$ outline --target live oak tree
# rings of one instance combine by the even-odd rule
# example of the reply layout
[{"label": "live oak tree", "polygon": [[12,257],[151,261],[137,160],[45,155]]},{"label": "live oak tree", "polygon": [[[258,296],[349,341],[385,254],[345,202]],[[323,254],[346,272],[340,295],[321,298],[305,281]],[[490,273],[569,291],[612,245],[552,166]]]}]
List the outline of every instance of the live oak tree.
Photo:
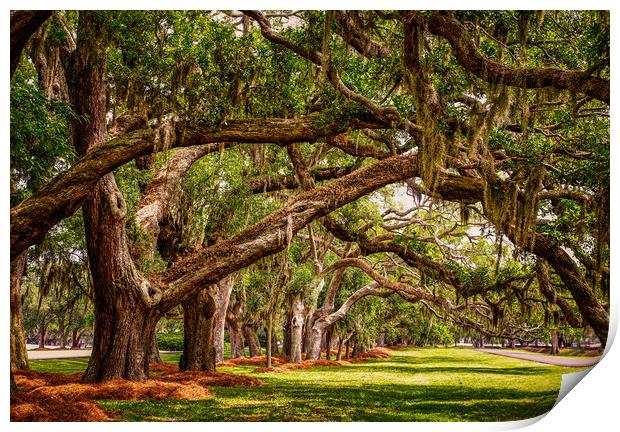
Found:
[{"label": "live oak tree", "polygon": [[[360,269],[380,296],[394,293],[457,325],[505,337],[525,331],[518,304],[537,302],[574,324],[587,323],[605,345],[608,331],[609,249],[609,15],[603,12],[450,12],[312,11],[277,14],[266,12],[87,12],[55,13],[29,55],[48,55],[47,62],[33,61],[41,83],[66,94],[71,108],[69,134],[76,160],[64,160],[63,173],[34,187],[34,193],[11,208],[11,256],[14,266],[22,253],[42,240],[55,224],[82,208],[96,319],[93,351],[84,380],[146,379],[151,345],[158,320],[182,304],[199,304],[202,318],[212,319],[220,301],[213,288],[227,277],[267,256],[287,252],[298,232],[310,239],[309,247],[331,235],[357,255],[341,256],[327,267],[310,251],[317,281],[352,267]],[[179,233],[169,221],[170,210],[192,204],[179,202],[178,185],[197,161],[233,151],[250,163],[239,175],[246,187],[243,195],[219,176],[211,183],[245,199],[280,194],[278,208],[217,235],[215,225],[202,226],[192,245],[164,258],[162,245]],[[468,237],[468,214],[490,234],[492,257],[477,264],[437,255],[458,251],[457,244],[442,240],[451,233],[440,213],[426,207],[428,220],[402,215],[403,228],[347,225],[348,216],[329,213],[384,187],[405,181],[410,194],[445,206],[448,220],[463,215],[459,239]],[[112,171],[135,160],[144,173],[143,186],[134,198],[122,192]],[[540,261],[537,276],[529,277],[525,264],[518,275],[502,275],[504,244],[530,264]],[[19,54],[40,20],[19,28],[17,12],[12,17],[12,59]],[[330,300],[318,318],[329,321],[338,310]],[[357,331],[356,346],[369,345],[369,334]],[[488,266],[491,275],[476,275],[472,268]],[[438,227],[434,236],[424,232],[425,223]],[[148,155],[165,154],[152,164]],[[13,170],[30,170],[15,163]],[[213,325],[198,333],[207,336]],[[237,213],[248,201],[240,200]]]}]

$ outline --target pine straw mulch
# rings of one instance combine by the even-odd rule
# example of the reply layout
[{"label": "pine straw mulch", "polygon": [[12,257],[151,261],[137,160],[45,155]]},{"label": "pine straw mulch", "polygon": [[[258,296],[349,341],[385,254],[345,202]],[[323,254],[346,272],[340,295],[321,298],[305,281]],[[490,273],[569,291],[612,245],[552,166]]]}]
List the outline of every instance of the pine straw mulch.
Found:
[{"label": "pine straw mulch", "polygon": [[[266,355],[261,355],[261,356],[232,358],[218,364],[218,366],[230,367],[243,366],[260,366],[266,364]],[[280,365],[285,364],[289,362],[289,357],[285,356],[274,355],[272,358],[272,364],[276,365]]]},{"label": "pine straw mulch", "polygon": [[101,408],[95,401],[100,400],[161,400],[165,399],[194,400],[207,398],[213,395],[207,386],[261,386],[262,382],[253,377],[217,372],[179,372],[175,365],[167,364],[153,364],[149,369],[162,374],[143,382],[138,382],[123,380],[115,380],[99,384],[80,383],[81,373],[69,375],[20,370],[14,371],[14,377],[19,391],[11,400],[10,421],[104,421],[114,419],[114,415]]},{"label": "pine straw mulch", "polygon": [[253,370],[254,373],[261,373],[284,372],[289,370],[302,369],[309,369],[315,367],[335,367],[353,363],[370,361],[370,359],[383,358],[387,358],[392,355],[384,348],[378,347],[362,353],[357,357],[346,360],[303,360],[298,363],[285,363],[278,366],[269,368],[265,367],[260,367]]},{"label": "pine straw mulch", "polygon": [[396,344],[392,345],[386,345],[386,348],[388,348],[392,350],[399,350],[408,348],[412,346],[413,345],[401,344]]}]

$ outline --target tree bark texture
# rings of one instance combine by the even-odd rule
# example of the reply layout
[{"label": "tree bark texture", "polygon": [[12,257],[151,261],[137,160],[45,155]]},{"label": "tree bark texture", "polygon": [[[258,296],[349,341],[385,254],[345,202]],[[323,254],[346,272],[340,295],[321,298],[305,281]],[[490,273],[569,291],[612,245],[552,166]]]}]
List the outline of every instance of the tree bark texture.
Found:
[{"label": "tree bark texture", "polygon": [[226,320],[229,336],[231,351],[231,358],[244,357],[244,342],[242,328],[242,318],[244,306],[243,301],[237,300],[234,305],[228,308]]},{"label": "tree bark texture", "polygon": [[87,382],[101,382],[120,378],[139,381],[147,379],[151,345],[152,340],[159,317],[147,309],[136,307],[135,303],[125,296],[117,296],[115,305],[111,308],[104,300],[96,308],[96,320],[92,354],[90,358],[88,367],[82,379]]},{"label": "tree bark texture", "polygon": [[304,308],[302,298],[300,293],[296,293],[291,298],[291,309],[290,332],[290,361],[293,363],[299,363],[302,359],[301,352],[302,354],[302,343],[304,318],[303,313]]},{"label": "tree bark texture", "polygon": [[56,99],[65,102],[69,100],[67,83],[64,68],[62,62],[61,52],[72,52],[75,48],[75,44],[71,36],[67,37],[62,45],[55,41],[53,42],[48,38],[49,34],[47,25],[43,25],[31,37],[29,45],[30,57],[33,62],[37,72],[39,84],[45,93],[48,99]]},{"label": "tree bark texture", "polygon": [[245,324],[242,326],[242,330],[244,338],[247,343],[249,349],[249,353],[250,357],[261,356],[261,348],[259,339],[256,332],[256,328],[252,325]]},{"label": "tree bark texture", "polygon": [[215,353],[213,341],[213,324],[216,307],[214,295],[215,287],[211,289],[206,289],[200,292],[182,304],[184,313],[184,349],[179,366],[180,370],[203,371],[215,371]]},{"label": "tree bark texture", "polygon": [[273,324],[272,322],[272,326],[271,345],[271,351],[272,355],[279,355],[280,353],[277,341],[277,336],[275,332],[273,330]]},{"label": "tree bark texture", "polygon": [[151,342],[150,350],[149,363],[161,364],[165,363],[164,362],[160,355],[159,348],[157,340],[156,333],[154,333]]},{"label": "tree bark texture", "polygon": [[[283,325],[283,355],[290,357],[291,349],[291,326],[292,314],[291,299],[289,294],[284,302],[288,306],[285,311],[285,317]],[[302,352],[304,351],[303,342],[302,344]]]},{"label": "tree bark texture", "polygon": [[314,359],[309,356],[309,354],[312,348],[313,338],[317,338],[313,333],[313,329],[315,318],[315,314],[316,310],[314,307],[310,307],[309,309],[304,312],[303,334],[303,350],[306,354],[306,359]]},{"label": "tree bark texture", "polygon": [[[83,210],[87,248],[94,289],[95,323],[93,349],[83,380],[90,382],[98,382],[121,378],[133,380],[143,380],[147,378],[151,344],[157,322],[162,314],[151,307],[161,295],[135,268],[128,249],[125,229],[126,203],[115,182],[113,174],[109,173],[101,177],[85,202]],[[72,126],[73,141],[77,152],[82,155],[103,145],[106,140],[106,104],[105,81],[107,37],[101,33],[106,27],[99,12],[82,11],[79,18],[78,45],[70,60],[69,87],[70,98],[75,110],[84,120]]]},{"label": "tree bark texture", "polygon": [[330,326],[325,333],[324,338],[325,338],[325,342],[326,360],[331,360],[331,349],[333,333],[333,326]]},{"label": "tree bark texture", "polygon": [[40,319],[39,322],[39,343],[38,348],[43,349],[44,349],[47,341],[47,327],[48,323],[44,319]]},{"label": "tree bark texture", "polygon": [[551,350],[551,354],[554,355],[560,355],[559,342],[557,328],[556,330],[555,328],[551,330],[551,346],[552,344]]},{"label": "tree bark texture", "polygon": [[213,330],[213,339],[216,364],[224,361],[224,344],[226,316],[230,298],[234,284],[234,278],[231,276],[230,276],[217,283],[216,306],[216,310],[214,315]]},{"label": "tree bark texture", "polygon": [[20,369],[29,369],[24,324],[21,289],[21,282],[26,270],[27,258],[27,253],[23,252],[11,263],[10,284],[10,346],[11,368]]},{"label": "tree bark texture", "polygon": [[336,360],[339,361],[343,360],[342,359],[343,337],[339,337],[338,343],[338,347]]},{"label": "tree bark texture", "polygon": [[609,328],[609,315],[598,300],[592,288],[581,274],[574,261],[561,246],[545,236],[538,234],[534,241],[534,253],[538,256],[544,258],[554,270],[561,279],[565,287],[570,291],[573,298],[577,305],[582,316],[592,328],[599,339],[603,348],[606,345]]},{"label": "tree bark texture", "polygon": [[272,332],[273,324],[272,313],[270,312],[268,317],[267,328],[267,332],[266,361],[266,367],[271,369],[272,365]]},{"label": "tree bark texture", "polygon": [[23,49],[30,38],[43,23],[52,15],[52,11],[46,11],[41,10],[37,11],[12,11],[10,17],[10,77],[12,77],[18,65]]}]

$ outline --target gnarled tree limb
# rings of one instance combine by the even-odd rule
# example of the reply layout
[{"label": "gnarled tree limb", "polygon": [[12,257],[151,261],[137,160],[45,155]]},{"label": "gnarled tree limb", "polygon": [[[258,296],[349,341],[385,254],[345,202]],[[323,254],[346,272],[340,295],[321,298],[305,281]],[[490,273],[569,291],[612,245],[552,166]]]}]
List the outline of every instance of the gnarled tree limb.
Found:
[{"label": "gnarled tree limb", "polygon": [[10,18],[10,78],[12,78],[18,64],[24,47],[30,38],[39,27],[51,16],[53,11],[48,10],[26,11],[12,11]]},{"label": "gnarled tree limb", "polygon": [[569,90],[585,94],[608,104],[610,103],[610,84],[608,80],[590,76],[589,71],[565,70],[554,68],[512,68],[496,62],[483,56],[475,45],[465,26],[452,15],[441,12],[436,12],[424,19],[428,30],[433,34],[444,37],[451,45],[455,56],[461,66],[476,76],[492,84],[501,84],[528,89],[550,87],[562,90]]}]

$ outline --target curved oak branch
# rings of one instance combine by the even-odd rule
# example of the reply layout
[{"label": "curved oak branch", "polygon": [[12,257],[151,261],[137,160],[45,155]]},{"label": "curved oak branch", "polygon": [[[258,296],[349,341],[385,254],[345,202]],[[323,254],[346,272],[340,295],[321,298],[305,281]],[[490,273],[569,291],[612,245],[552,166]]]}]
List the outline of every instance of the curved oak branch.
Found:
[{"label": "curved oak branch", "polygon": [[215,282],[263,257],[282,251],[287,245],[287,239],[312,221],[323,216],[344,205],[387,185],[402,181],[417,174],[417,155],[392,157],[333,181],[326,185],[302,193],[290,204],[230,238],[200,251],[176,263],[165,272],[155,275],[166,288],[163,295],[164,309],[172,306],[202,287]]},{"label": "curved oak branch", "polygon": [[461,66],[476,76],[492,84],[501,84],[528,89],[550,87],[562,90],[570,90],[585,94],[608,104],[610,103],[610,81],[590,76],[589,71],[569,70],[549,67],[543,68],[512,68],[496,62],[483,56],[475,45],[465,26],[451,14],[438,12],[432,14],[424,20],[428,30],[433,34],[444,37],[451,45],[455,56]]},{"label": "curved oak branch", "polygon": [[[68,170],[62,173],[28,199],[11,209],[11,260],[30,246],[40,242],[51,227],[77,210],[99,179],[116,168],[138,157],[160,149],[157,134],[152,129],[141,129],[120,136],[92,149]],[[356,119],[345,125],[337,120],[327,120],[316,114],[293,119],[282,119],[278,118],[230,121],[217,127],[177,126],[176,139],[171,143],[173,147],[184,147],[214,143],[271,143],[284,144],[296,142],[311,142],[338,133],[344,128],[357,129],[383,127],[382,123],[372,119]]]}]

